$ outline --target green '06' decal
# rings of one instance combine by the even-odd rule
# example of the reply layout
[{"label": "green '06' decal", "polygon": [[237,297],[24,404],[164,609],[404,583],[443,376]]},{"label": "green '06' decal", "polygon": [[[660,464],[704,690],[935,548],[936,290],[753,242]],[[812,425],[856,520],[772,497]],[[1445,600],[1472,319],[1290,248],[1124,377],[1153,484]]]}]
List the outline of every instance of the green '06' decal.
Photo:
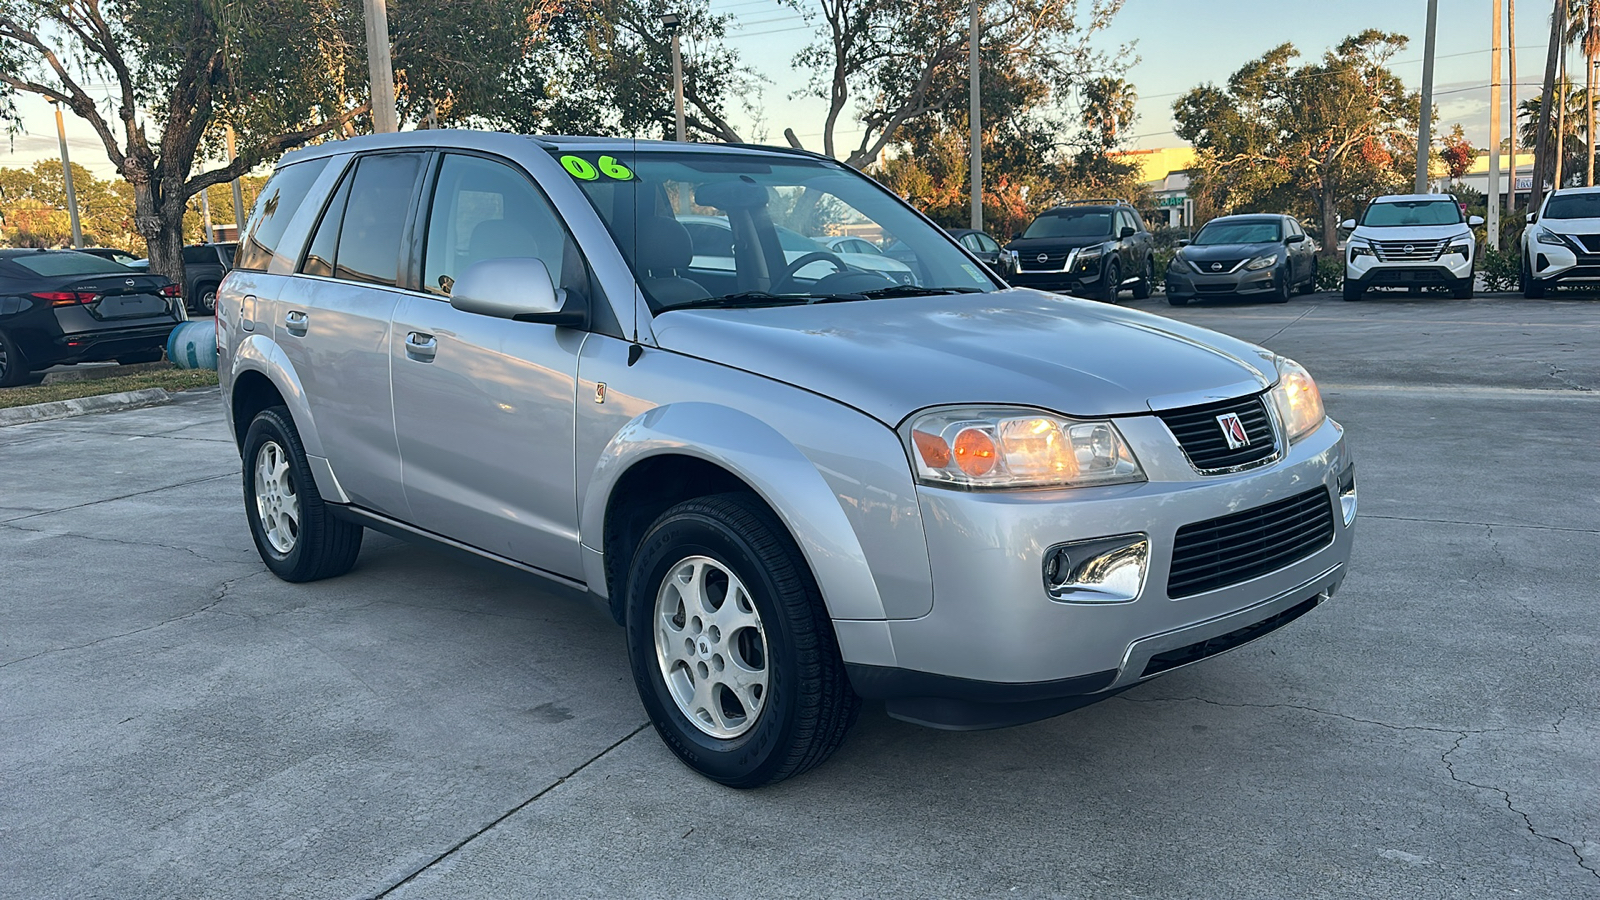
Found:
[{"label": "green '06' decal", "polygon": [[593,181],[603,176],[610,179],[625,181],[634,180],[634,172],[611,156],[600,156],[596,164],[576,155],[565,155],[560,158],[560,162],[564,169],[577,179],[588,181]]}]

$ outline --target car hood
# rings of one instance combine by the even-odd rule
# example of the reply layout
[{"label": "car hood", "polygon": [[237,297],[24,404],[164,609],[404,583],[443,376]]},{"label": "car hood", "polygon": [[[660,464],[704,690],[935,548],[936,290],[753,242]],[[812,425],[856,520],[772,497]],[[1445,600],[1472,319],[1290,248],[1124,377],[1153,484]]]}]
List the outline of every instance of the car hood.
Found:
[{"label": "car hood", "polygon": [[1558,234],[1600,234],[1600,218],[1551,219],[1547,218],[1539,221],[1537,225]]},{"label": "car hood", "polygon": [[1058,252],[1071,249],[1102,244],[1112,240],[1112,235],[1084,237],[1056,237],[1027,239],[1023,238],[1015,239],[1005,245],[1005,249],[1012,250],[1025,258],[1029,251],[1037,253],[1047,251]]},{"label": "car hood", "polygon": [[997,292],[748,309],[667,311],[654,319],[654,332],[660,347],[769,377],[843,402],[893,426],[918,409],[945,404],[1023,404],[1081,417],[1132,414],[1207,402],[1259,391],[1277,380],[1270,353],[1249,343],[1163,317],[1026,289],[1010,289]]},{"label": "car hood", "polygon": [[1283,246],[1280,242],[1261,242],[1257,243],[1239,243],[1199,246],[1191,244],[1180,249],[1184,259],[1195,262],[1222,261],[1233,261],[1270,254],[1281,250]]},{"label": "car hood", "polygon": [[1469,226],[1464,223],[1447,225],[1377,227],[1359,226],[1349,236],[1354,239],[1392,241],[1437,240],[1471,233]]}]

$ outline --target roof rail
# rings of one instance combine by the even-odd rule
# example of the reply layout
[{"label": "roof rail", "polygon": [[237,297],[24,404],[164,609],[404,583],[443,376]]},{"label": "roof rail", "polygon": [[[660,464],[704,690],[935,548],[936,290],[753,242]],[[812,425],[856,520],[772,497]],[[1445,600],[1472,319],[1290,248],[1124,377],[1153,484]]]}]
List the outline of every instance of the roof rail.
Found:
[{"label": "roof rail", "polygon": [[1127,200],[1116,198],[1098,198],[1096,199],[1087,199],[1069,200],[1063,203],[1064,206],[1088,205],[1099,205],[1132,206]]}]

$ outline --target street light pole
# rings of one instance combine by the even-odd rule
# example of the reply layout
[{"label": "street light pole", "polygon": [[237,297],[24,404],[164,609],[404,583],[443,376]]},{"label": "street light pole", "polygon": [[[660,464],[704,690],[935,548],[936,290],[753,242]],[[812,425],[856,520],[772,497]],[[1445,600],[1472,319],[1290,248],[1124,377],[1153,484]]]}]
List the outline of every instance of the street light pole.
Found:
[{"label": "street light pole", "polygon": [[970,157],[971,229],[983,230],[982,183],[982,164],[979,57],[980,17],[979,0],[970,0],[969,75],[970,111],[969,115],[970,137]]},{"label": "street light pole", "polygon": [[386,0],[363,0],[373,126],[374,134],[398,132],[395,92],[387,22]]},{"label": "street light pole", "polygon": [[64,182],[74,249],[83,249],[83,242],[78,209],[64,126],[60,103],[54,104],[60,152],[64,175]]},{"label": "street light pole", "polygon": [[1437,14],[1437,0],[1428,0],[1427,19],[1419,120],[1419,131],[1416,155],[1416,171],[1414,188],[1416,193],[1426,193],[1428,188],[1428,165],[1431,146],[1431,112]]},{"label": "street light pole", "polygon": [[671,38],[671,52],[673,75],[675,110],[675,137],[677,142],[686,142],[686,131],[680,39],[681,17],[675,13],[666,13],[661,16],[661,23]]}]

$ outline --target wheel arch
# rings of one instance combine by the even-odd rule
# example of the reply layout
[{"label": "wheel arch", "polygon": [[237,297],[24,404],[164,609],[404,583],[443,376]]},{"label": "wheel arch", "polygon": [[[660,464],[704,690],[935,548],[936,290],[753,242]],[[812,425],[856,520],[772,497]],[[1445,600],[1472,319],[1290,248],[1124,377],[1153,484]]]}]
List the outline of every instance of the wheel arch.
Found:
[{"label": "wheel arch", "polygon": [[[241,341],[234,352],[227,392],[227,407],[232,432],[238,447],[242,450],[245,433],[255,415],[269,406],[282,404],[288,408],[306,453],[311,456],[324,457],[325,453],[300,380],[288,358],[272,339],[260,335],[251,335]],[[327,489],[319,480],[319,489]]]},{"label": "wheel arch", "polygon": [[696,496],[733,491],[751,492],[772,510],[802,552],[833,618],[885,619],[884,607],[864,551],[839,501],[812,461],[771,426],[743,412],[708,403],[684,403],[658,407],[634,419],[614,436],[600,455],[581,500],[580,523],[586,578],[592,591],[608,598],[612,614],[620,619],[625,592],[622,588],[633,547],[659,514],[677,502]]}]

